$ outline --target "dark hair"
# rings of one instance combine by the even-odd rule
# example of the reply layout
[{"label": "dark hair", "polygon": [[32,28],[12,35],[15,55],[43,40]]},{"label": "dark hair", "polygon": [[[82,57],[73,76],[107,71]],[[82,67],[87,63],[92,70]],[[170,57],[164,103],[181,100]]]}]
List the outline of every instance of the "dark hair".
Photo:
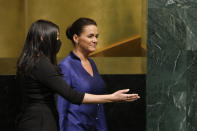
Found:
[{"label": "dark hair", "polygon": [[57,32],[59,31],[59,27],[55,24],[49,21],[45,20],[38,20],[32,24],[30,28],[25,41],[23,50],[17,62],[17,74],[30,75],[30,73],[33,68],[40,58],[40,56],[45,56],[50,60],[53,65],[57,66],[56,54],[57,54],[60,48],[61,44],[62,43],[58,40],[57,39]]},{"label": "dark hair", "polygon": [[68,39],[70,39],[74,44],[73,35],[75,34],[79,36],[83,31],[83,28],[88,25],[93,25],[97,26],[96,22],[93,20],[89,18],[80,18],[76,20],[71,26],[66,29],[66,34]]}]

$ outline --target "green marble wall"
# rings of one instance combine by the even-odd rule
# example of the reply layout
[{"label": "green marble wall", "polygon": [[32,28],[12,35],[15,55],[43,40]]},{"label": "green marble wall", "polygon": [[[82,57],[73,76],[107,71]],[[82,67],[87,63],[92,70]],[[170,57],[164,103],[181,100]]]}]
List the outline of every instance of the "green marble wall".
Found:
[{"label": "green marble wall", "polygon": [[147,57],[147,88],[146,92],[147,96],[147,131],[197,131],[197,85],[197,14],[197,0],[148,0],[148,31],[147,46],[148,50]]}]

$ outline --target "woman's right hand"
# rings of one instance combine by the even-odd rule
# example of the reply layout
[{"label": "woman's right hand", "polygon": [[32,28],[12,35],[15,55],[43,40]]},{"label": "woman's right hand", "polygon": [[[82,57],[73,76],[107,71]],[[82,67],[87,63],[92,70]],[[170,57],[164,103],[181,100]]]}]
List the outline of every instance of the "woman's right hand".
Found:
[{"label": "woman's right hand", "polygon": [[122,89],[124,90],[119,90],[115,92],[112,94],[111,93],[112,98],[111,98],[113,102],[131,102],[136,100],[140,98],[141,97],[137,94],[125,94],[130,90],[128,89]]}]

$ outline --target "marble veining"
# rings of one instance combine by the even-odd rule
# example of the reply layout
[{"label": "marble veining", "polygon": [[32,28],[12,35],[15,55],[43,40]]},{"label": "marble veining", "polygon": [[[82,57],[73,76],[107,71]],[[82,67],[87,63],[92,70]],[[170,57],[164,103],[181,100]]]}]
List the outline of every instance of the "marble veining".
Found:
[{"label": "marble veining", "polygon": [[195,8],[197,5],[197,1],[195,0],[148,0],[148,4],[149,8],[158,8],[162,7],[167,8]]},{"label": "marble veining", "polygon": [[147,131],[197,131],[197,99],[197,44],[197,0],[148,0],[148,42],[147,46],[148,50],[147,57],[147,88],[146,92],[147,98]]}]

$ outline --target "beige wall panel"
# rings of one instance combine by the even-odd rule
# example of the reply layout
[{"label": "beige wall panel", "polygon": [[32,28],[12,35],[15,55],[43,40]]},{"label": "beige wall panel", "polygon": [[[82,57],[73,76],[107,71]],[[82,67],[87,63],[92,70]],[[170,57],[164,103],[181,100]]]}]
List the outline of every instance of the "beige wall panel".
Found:
[{"label": "beige wall panel", "polygon": [[65,30],[67,26],[68,26],[79,17],[88,17],[93,18],[97,22],[99,29],[100,38],[99,39],[98,49],[106,46],[113,43],[124,39],[129,37],[133,35],[140,34],[141,30],[141,0],[71,0],[32,0],[28,0],[28,14],[27,18],[28,22],[28,28],[31,24],[31,23],[38,19],[47,19],[52,21],[60,25],[61,33],[61,37],[63,45],[58,55],[60,57],[66,56],[73,47],[71,43],[65,36]]},{"label": "beige wall panel", "polygon": [[[100,74],[146,74],[146,57],[92,57],[96,64]],[[15,58],[0,58],[0,66],[1,64],[0,73],[2,75],[12,75],[16,73],[16,63],[17,59]],[[64,58],[59,58],[58,61],[62,60]]]},{"label": "beige wall panel", "polygon": [[[143,7],[146,3],[141,0],[0,0],[0,15],[1,19],[0,30],[0,57],[0,61],[1,65],[0,74],[15,74],[16,65],[15,64],[18,57],[22,49],[27,31],[33,21],[40,19],[47,19],[52,21],[60,26],[61,39],[63,43],[62,47],[58,55],[60,58],[67,56],[70,51],[73,47],[71,42],[65,37],[65,30],[67,26],[68,26],[79,17],[89,17],[93,19],[97,22],[99,29],[99,40],[98,49],[102,48],[114,43],[125,39],[138,34],[142,34],[142,39],[147,37],[144,30],[145,26],[142,20],[146,11]],[[96,63],[101,74],[144,74],[146,71],[146,57],[96,57],[92,59],[94,59]],[[9,58],[14,57],[16,58]]]},{"label": "beige wall panel", "polygon": [[141,19],[142,17],[141,24],[142,22],[141,28],[143,29],[141,29],[142,43],[143,45],[142,46],[146,47],[147,41],[147,1],[146,0],[142,0],[142,15]]},{"label": "beige wall panel", "polygon": [[146,74],[146,57],[95,57],[93,58],[96,64],[100,74]]},{"label": "beige wall panel", "polygon": [[24,8],[23,4],[23,0],[0,0],[0,19],[1,17],[0,26],[0,58],[14,57],[18,56],[20,51],[21,51],[24,41],[24,11],[23,13]]}]

